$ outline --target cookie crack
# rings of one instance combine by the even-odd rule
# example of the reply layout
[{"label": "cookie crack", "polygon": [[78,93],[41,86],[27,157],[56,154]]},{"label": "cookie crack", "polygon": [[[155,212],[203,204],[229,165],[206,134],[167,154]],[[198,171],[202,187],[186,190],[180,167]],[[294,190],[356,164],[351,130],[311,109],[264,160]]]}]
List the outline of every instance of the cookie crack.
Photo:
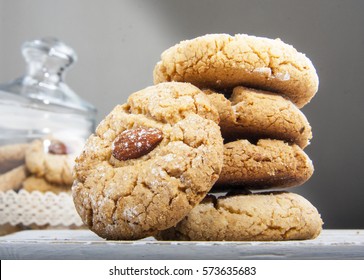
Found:
[{"label": "cookie crack", "polygon": [[182,142],[188,146],[194,149],[196,149],[200,147],[202,145],[204,145],[204,143],[202,139],[201,139],[197,141],[196,140],[195,138],[193,142],[194,143],[188,143],[191,142],[186,139],[185,135],[189,133],[187,132],[186,132],[185,128],[181,126],[180,125],[181,132],[182,130],[183,137]]},{"label": "cookie crack", "polygon": [[[253,53],[261,60],[263,64],[267,64],[266,60],[262,54],[262,53],[255,49],[254,45],[248,44],[249,47],[252,53]],[[270,55],[267,56],[268,60],[268,66],[270,63]],[[273,69],[269,67],[271,70]]]},{"label": "cookie crack", "polygon": [[274,117],[274,120],[269,123],[266,127],[266,129],[268,129],[275,125],[279,120],[281,118],[277,117]]},{"label": "cookie crack", "polygon": [[250,217],[254,217],[254,214],[246,210],[237,209],[227,205],[222,205],[218,203],[216,204],[214,204],[214,208],[219,211],[221,209],[226,211],[230,213],[231,214],[244,215]]},{"label": "cookie crack", "polygon": [[279,61],[278,66],[288,65],[291,66],[297,70],[301,72],[306,69],[301,67],[295,63],[293,62],[295,61],[289,61],[285,60],[280,62]]}]

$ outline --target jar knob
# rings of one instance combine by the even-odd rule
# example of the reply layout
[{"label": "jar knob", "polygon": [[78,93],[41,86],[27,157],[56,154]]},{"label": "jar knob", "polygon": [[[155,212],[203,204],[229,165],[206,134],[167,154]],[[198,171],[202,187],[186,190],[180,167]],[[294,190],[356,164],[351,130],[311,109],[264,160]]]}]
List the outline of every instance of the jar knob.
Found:
[{"label": "jar knob", "polygon": [[56,38],[49,37],[26,42],[22,45],[22,53],[28,65],[28,71],[27,75],[39,81],[52,84],[63,81],[64,70],[73,64],[77,60],[77,56],[74,50]]}]

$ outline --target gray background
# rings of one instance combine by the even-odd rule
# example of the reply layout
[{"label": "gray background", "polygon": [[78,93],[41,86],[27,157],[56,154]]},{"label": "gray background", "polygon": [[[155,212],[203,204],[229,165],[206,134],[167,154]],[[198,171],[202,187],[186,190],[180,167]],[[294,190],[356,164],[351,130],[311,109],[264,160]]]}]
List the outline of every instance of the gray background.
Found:
[{"label": "gray background", "polygon": [[180,41],[209,33],[243,33],[280,39],[293,45],[312,60],[320,77],[320,88],[314,99],[303,109],[313,128],[314,137],[311,145],[305,150],[314,162],[315,172],[309,183],[291,190],[302,194],[314,204],[322,214],[325,228],[364,228],[364,169],[363,165],[364,155],[364,94],[362,85],[364,60],[364,1],[316,0],[235,1],[231,0],[217,1],[198,0],[175,1],[112,1],[0,0],[0,83],[15,78],[23,73],[25,65],[20,54],[20,46],[24,41],[54,35],[74,48],[78,54],[79,60],[68,73],[66,81],[77,93],[98,107],[98,122],[117,104],[125,102],[129,94],[152,84],[152,71],[162,51]]}]

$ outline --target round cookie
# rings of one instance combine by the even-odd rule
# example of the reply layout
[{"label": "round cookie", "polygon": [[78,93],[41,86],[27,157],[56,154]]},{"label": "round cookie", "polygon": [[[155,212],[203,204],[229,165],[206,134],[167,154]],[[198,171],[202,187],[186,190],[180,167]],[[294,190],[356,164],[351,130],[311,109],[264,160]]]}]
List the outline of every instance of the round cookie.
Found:
[{"label": "round cookie", "polygon": [[279,95],[264,91],[243,87],[235,87],[231,96],[228,100],[224,95],[211,90],[204,90],[211,102],[218,110],[220,117],[220,124],[222,135],[225,139],[258,139],[267,138],[283,140],[291,143],[295,143],[302,148],[306,147],[312,137],[311,128],[307,119],[303,113],[290,101]]},{"label": "round cookie", "polygon": [[156,86],[152,86],[130,95],[126,104],[116,106],[113,110],[98,126],[94,135],[90,136],[81,155],[77,157],[74,171],[77,179],[72,190],[76,208],[85,224],[98,235],[107,239],[137,239],[152,235],[158,231],[171,227],[188,214],[191,209],[203,199],[217,179],[222,167],[223,153],[223,142],[217,121],[218,114],[215,108],[211,106],[205,94],[194,86],[184,83],[163,83]]},{"label": "round cookie", "polygon": [[180,222],[176,226],[158,233],[155,237],[160,240],[182,240],[205,241],[268,241],[301,240],[316,238],[321,233],[323,223],[317,210],[311,203],[301,196],[293,193],[284,193],[276,192],[274,193],[264,193],[244,195],[228,196],[217,198],[213,196],[209,195],[198,205]]},{"label": "round cookie", "polygon": [[28,170],[37,177],[44,177],[50,184],[59,184],[72,186],[73,181],[72,170],[74,164],[74,160],[76,156],[76,151],[73,151],[61,141],[50,138],[45,139],[40,139],[33,141],[28,149],[27,148],[25,159],[26,165]]},{"label": "round cookie", "polygon": [[315,69],[310,60],[303,54],[297,51],[293,46],[286,44],[278,39],[271,39],[240,34],[233,36],[226,34],[209,34],[190,40],[183,41],[163,52],[161,56],[161,61],[156,64],[154,71],[154,83],[169,81],[180,81],[189,82],[201,88],[226,89],[241,85],[254,88],[263,89],[282,94],[291,100],[300,108],[310,101],[318,89],[318,77]]},{"label": "round cookie", "polygon": [[23,181],[22,185],[22,189],[23,189],[29,192],[38,191],[43,193],[47,192],[51,192],[57,194],[58,194],[62,192],[71,192],[71,186],[57,185],[48,183],[45,179],[32,176],[30,176]]},{"label": "round cookie", "polygon": [[14,168],[24,164],[25,154],[25,152],[29,145],[28,143],[21,143],[19,144],[12,144],[0,146],[0,174],[7,172]]},{"label": "round cookie", "polygon": [[313,173],[314,169],[311,161],[301,148],[294,144],[290,145],[280,140],[262,139],[255,144],[251,143],[247,140],[240,140],[228,143],[224,145],[224,164],[219,179],[216,184],[216,189],[223,188],[228,185],[232,185],[237,188],[243,187],[249,189],[259,189],[286,188],[300,185],[307,181]]}]

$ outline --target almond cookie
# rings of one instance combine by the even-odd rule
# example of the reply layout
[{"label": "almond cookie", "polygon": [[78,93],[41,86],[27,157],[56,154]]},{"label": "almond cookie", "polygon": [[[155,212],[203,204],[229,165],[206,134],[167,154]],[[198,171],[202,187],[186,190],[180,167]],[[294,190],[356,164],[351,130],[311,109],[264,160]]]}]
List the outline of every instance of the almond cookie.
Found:
[{"label": "almond cookie", "polygon": [[33,176],[29,176],[31,177],[26,178],[22,184],[22,189],[23,189],[29,192],[38,191],[43,193],[48,192],[50,192],[58,194],[62,192],[71,192],[71,188],[68,184],[68,186],[62,185],[57,185],[49,183],[44,179],[42,178],[38,178]]},{"label": "almond cookie", "polygon": [[245,187],[249,189],[259,189],[284,188],[301,185],[309,179],[313,173],[314,169],[311,161],[301,148],[294,144],[290,145],[280,140],[262,139],[255,144],[251,143],[247,140],[240,140],[228,143],[224,145],[224,164],[218,181],[215,186],[235,185],[233,187]]},{"label": "almond cookie", "polygon": [[213,105],[218,109],[220,117],[220,124],[222,135],[225,139],[258,139],[267,138],[283,140],[291,143],[295,143],[302,148],[306,147],[312,137],[311,128],[307,119],[303,113],[290,101],[279,95],[264,91],[241,87],[235,87],[229,100],[222,94],[209,90],[204,90]]},{"label": "almond cookie", "polygon": [[160,240],[183,240],[206,241],[268,241],[301,240],[316,238],[321,233],[323,223],[317,210],[311,203],[301,196],[293,193],[288,193],[276,192],[274,193],[264,193],[244,195],[228,196],[217,198],[213,196],[209,195],[198,205],[180,222],[174,227],[158,233],[155,237]]},{"label": "almond cookie", "polygon": [[315,69],[310,60],[303,54],[297,51],[293,46],[286,44],[278,39],[271,39],[240,34],[233,36],[226,34],[210,34],[190,40],[183,41],[163,52],[161,58],[154,70],[154,82],[177,81],[189,82],[201,88],[207,88],[220,89],[231,88],[241,85],[270,91],[282,94],[291,100],[300,108],[310,101],[318,89],[318,77]]},{"label": "almond cookie", "polygon": [[14,168],[24,164],[25,156],[25,152],[29,145],[30,144],[24,143],[20,143],[22,144],[12,144],[8,145],[0,146],[0,174],[9,171]]},{"label": "almond cookie", "polygon": [[37,177],[44,177],[49,183],[54,184],[68,185],[71,186],[73,182],[72,171],[74,160],[76,156],[75,152],[63,142],[52,138],[45,139],[41,139],[33,141],[27,150],[25,160],[27,168],[31,173]]},{"label": "almond cookie", "polygon": [[163,83],[131,94],[126,104],[116,106],[113,110],[98,126],[94,135],[90,136],[81,155],[77,157],[74,171],[77,179],[72,190],[76,208],[85,224],[98,235],[107,239],[137,239],[152,235],[158,231],[171,227],[179,221],[197,204],[201,201],[216,181],[221,170],[223,157],[223,142],[217,121],[218,114],[215,108],[211,106],[205,94],[191,84],[181,83]]}]

